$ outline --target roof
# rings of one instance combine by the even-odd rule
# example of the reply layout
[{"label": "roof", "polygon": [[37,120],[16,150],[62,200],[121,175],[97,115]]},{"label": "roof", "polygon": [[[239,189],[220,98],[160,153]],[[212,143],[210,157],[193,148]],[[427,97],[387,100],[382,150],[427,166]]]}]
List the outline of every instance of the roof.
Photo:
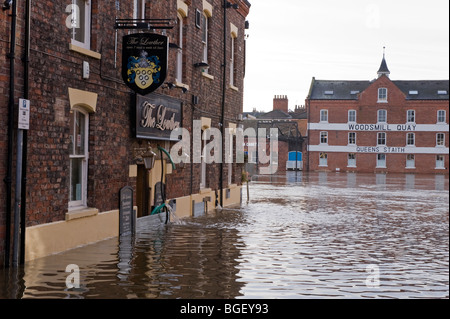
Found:
[{"label": "roof", "polygon": [[310,96],[310,99],[315,100],[356,100],[358,93],[362,92],[370,86],[371,82],[369,81],[340,81],[318,80],[313,80]]},{"label": "roof", "polygon": [[[449,100],[449,80],[433,81],[427,81],[392,81],[406,96],[408,100]],[[443,95],[440,91],[444,91],[447,93]],[[441,94],[438,94],[439,91]]]},{"label": "roof", "polygon": [[[319,80],[313,79],[312,86],[310,90],[310,94],[309,99],[314,100],[358,100],[358,93],[360,93],[367,89],[373,82],[369,81],[341,81]],[[405,95],[408,100],[449,100],[449,80],[417,80],[415,81],[392,81]]]},{"label": "roof", "polygon": [[384,56],[381,64],[380,67],[379,71],[378,69],[378,74],[390,74],[390,72],[387,66],[387,63]]}]

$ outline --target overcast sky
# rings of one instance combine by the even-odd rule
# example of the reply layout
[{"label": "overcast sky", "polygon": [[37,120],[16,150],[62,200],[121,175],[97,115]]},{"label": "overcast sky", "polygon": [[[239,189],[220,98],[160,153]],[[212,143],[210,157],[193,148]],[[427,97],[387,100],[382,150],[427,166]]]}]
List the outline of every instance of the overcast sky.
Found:
[{"label": "overcast sky", "polygon": [[276,0],[250,0],[252,5],[248,19],[251,28],[246,31],[249,36],[247,40],[247,58],[244,100],[244,111],[251,111],[255,108],[262,111],[272,111],[273,95],[287,95],[289,99],[289,106],[292,110],[298,104],[303,106],[310,87],[312,77],[325,80],[371,80],[375,78],[382,59],[384,45],[386,48],[386,57],[392,80],[432,80],[449,79],[449,0]]}]

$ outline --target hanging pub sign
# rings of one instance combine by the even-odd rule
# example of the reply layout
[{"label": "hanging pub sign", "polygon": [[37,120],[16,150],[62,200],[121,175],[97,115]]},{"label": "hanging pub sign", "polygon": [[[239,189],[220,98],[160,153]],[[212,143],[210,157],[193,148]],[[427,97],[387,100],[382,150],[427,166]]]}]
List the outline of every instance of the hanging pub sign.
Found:
[{"label": "hanging pub sign", "polygon": [[137,93],[142,95],[146,95],[153,92],[163,84],[167,75],[168,61],[168,37],[162,35],[150,33],[138,33],[124,36],[123,41],[122,72],[123,79],[128,86]]},{"label": "hanging pub sign", "polygon": [[179,141],[179,139],[175,140],[171,139],[171,135],[172,131],[181,127],[182,127],[182,106],[181,102],[173,98],[157,94],[153,94],[146,96],[135,94],[135,114],[131,114],[133,122],[131,126],[134,132],[133,132],[136,138],[159,140],[168,140]]}]

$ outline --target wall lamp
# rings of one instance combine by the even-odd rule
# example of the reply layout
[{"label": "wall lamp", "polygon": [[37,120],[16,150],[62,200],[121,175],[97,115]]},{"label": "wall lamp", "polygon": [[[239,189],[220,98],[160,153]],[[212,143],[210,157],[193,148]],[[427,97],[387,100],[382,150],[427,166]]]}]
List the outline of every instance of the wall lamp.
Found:
[{"label": "wall lamp", "polygon": [[149,170],[153,169],[155,163],[156,155],[150,148],[147,152],[142,155],[142,156],[144,163],[146,169]]},{"label": "wall lamp", "polygon": [[201,63],[196,63],[195,62],[194,67],[197,67],[195,68],[201,67],[205,68],[209,67],[209,64],[204,62],[199,62]]},{"label": "wall lamp", "polygon": [[183,93],[187,93],[188,92],[188,88],[180,86],[178,86],[175,84],[170,82],[166,82],[167,87],[166,88],[170,89],[179,88],[181,89]]},{"label": "wall lamp", "polygon": [[2,6],[2,11],[5,11],[10,9],[12,5],[13,1],[14,0],[5,0]]}]

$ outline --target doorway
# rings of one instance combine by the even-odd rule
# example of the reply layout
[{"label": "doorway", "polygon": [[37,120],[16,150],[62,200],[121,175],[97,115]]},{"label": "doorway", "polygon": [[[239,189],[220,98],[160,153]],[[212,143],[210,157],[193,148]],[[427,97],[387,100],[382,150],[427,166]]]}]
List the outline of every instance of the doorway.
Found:
[{"label": "doorway", "polygon": [[151,188],[149,184],[149,172],[144,165],[138,165],[137,180],[137,187],[136,198],[138,210],[137,218],[148,216],[151,214],[150,210],[151,209],[150,200]]}]

